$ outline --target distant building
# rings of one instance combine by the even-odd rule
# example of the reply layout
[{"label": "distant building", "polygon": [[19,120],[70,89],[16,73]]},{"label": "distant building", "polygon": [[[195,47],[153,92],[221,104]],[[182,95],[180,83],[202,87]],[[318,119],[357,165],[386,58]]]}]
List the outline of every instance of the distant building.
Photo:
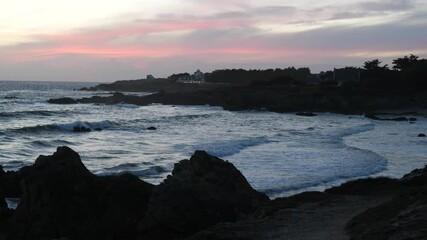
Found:
[{"label": "distant building", "polygon": [[194,80],[199,81],[204,81],[204,73],[202,72],[198,69],[192,76],[193,76]]},{"label": "distant building", "polygon": [[200,84],[204,83],[204,73],[202,72],[199,69],[191,75],[182,76],[179,78],[178,78],[177,82],[181,83],[192,84]]},{"label": "distant building", "polygon": [[319,85],[321,81],[320,74],[309,74],[305,79],[305,83],[308,85]]},{"label": "distant building", "polygon": [[149,74],[150,75],[147,75],[146,79],[149,80],[155,80],[155,77],[153,75]]},{"label": "distant building", "polygon": [[360,70],[355,68],[347,68],[335,69],[334,67],[334,80],[340,85],[341,85],[346,82],[360,82],[361,74],[360,75]]}]

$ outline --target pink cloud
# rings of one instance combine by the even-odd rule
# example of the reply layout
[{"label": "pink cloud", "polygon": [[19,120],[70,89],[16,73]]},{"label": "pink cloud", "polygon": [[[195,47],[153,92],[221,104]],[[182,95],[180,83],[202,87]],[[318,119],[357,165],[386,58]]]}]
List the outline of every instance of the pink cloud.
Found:
[{"label": "pink cloud", "polygon": [[[54,58],[56,56],[70,54],[79,54],[90,55],[102,58],[116,57],[121,58],[142,56],[157,58],[177,55],[194,54],[197,49],[184,43],[162,43],[162,41],[151,43],[144,43],[145,39],[150,38],[150,34],[165,34],[186,31],[190,32],[202,30],[225,29],[244,26],[245,22],[216,19],[196,19],[189,17],[191,19],[176,19],[169,20],[161,19],[155,20],[137,21],[127,25],[115,26],[107,28],[83,30],[64,34],[48,35],[40,35],[34,37],[38,40],[38,44],[29,44],[19,45],[5,49],[0,49],[4,58],[7,56],[10,61],[35,61]],[[122,39],[136,37],[137,40],[126,42],[121,42]],[[214,53],[215,49],[210,52]]]}]

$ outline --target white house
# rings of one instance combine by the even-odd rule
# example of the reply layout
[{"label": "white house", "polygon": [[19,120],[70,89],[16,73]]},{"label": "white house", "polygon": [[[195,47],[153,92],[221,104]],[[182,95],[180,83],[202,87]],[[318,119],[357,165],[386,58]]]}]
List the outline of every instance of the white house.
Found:
[{"label": "white house", "polygon": [[199,69],[191,75],[189,76],[185,76],[181,77],[176,81],[180,83],[193,84],[200,84],[204,83],[204,73],[202,72]]}]

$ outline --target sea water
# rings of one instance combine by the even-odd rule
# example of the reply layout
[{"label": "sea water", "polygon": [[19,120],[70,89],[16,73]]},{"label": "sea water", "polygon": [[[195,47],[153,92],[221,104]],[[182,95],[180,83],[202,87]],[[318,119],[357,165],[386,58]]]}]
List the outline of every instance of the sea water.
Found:
[{"label": "sea water", "polygon": [[[0,163],[5,170],[15,170],[33,163],[38,156],[52,154],[58,146],[69,146],[81,155],[82,160],[89,170],[98,175],[108,175],[129,172],[148,182],[158,184],[172,171],[174,163],[190,157],[195,150],[205,150],[209,153],[231,162],[242,172],[254,188],[272,197],[283,196],[309,190],[322,190],[349,180],[369,176],[379,176],[400,177],[413,169],[423,167],[427,162],[427,139],[416,137],[420,133],[427,133],[427,118],[415,116],[418,120],[413,123],[376,121],[359,116],[352,116],[322,113],[315,117],[296,116],[292,114],[252,111],[229,112],[215,106],[182,106],[162,105],[138,106],[126,104],[109,105],[95,104],[56,105],[47,103],[48,98],[69,97],[77,98],[113,94],[108,92],[78,91],[74,89],[96,85],[89,83],[36,82],[16,82],[0,81]],[[73,132],[75,126],[90,128],[91,132]],[[157,130],[146,130],[153,125]]]}]

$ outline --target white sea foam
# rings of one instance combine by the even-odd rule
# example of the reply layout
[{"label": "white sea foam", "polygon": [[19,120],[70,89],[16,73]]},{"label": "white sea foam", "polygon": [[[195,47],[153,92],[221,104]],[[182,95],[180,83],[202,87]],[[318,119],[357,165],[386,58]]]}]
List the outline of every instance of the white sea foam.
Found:
[{"label": "white sea foam", "polygon": [[176,149],[185,149],[190,154],[197,150],[204,150],[210,154],[219,157],[224,157],[234,155],[247,148],[271,142],[268,138],[264,136],[259,136],[261,137],[256,137],[243,139],[217,140],[212,142],[196,144],[195,145],[181,144],[175,146]]}]

